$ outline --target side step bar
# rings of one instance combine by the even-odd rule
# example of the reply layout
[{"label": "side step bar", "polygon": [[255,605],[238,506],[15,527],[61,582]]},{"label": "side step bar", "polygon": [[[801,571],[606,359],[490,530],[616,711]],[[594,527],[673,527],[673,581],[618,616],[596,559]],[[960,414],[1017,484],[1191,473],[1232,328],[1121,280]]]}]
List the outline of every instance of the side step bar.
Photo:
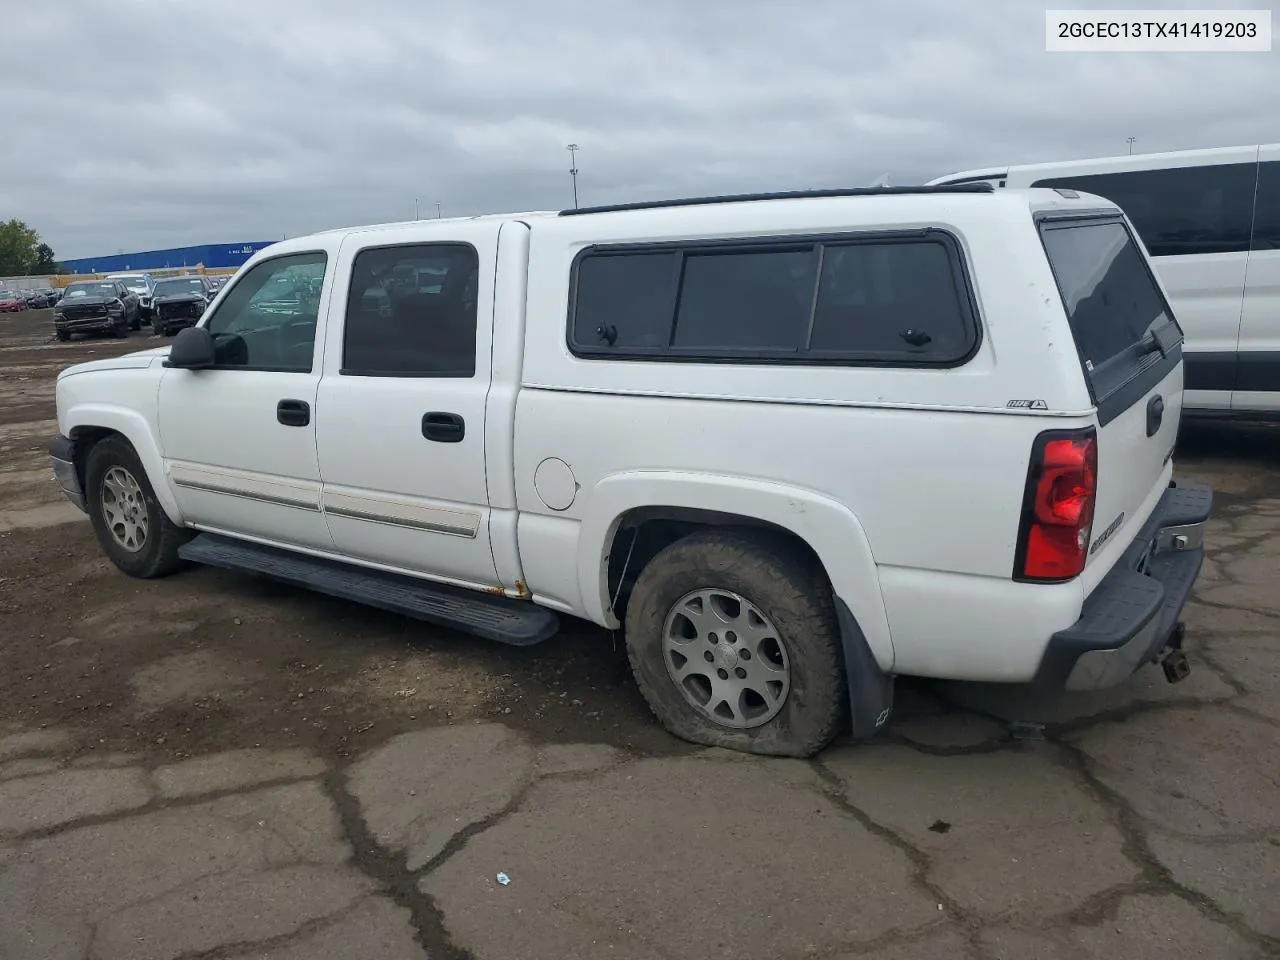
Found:
[{"label": "side step bar", "polygon": [[179,555],[188,561],[258,575],[510,645],[529,646],[547,639],[559,630],[559,620],[555,613],[530,602],[485,594],[350,565],[211,534],[199,535],[180,548]]}]

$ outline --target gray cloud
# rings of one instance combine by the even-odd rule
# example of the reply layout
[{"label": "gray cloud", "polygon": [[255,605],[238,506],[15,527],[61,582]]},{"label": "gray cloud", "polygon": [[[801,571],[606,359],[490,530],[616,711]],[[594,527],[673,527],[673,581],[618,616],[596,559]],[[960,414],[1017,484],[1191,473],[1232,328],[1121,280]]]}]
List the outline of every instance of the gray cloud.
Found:
[{"label": "gray cloud", "polygon": [[1274,54],[1046,54],[1043,7],[1017,0],[482,0],[454,4],[423,0],[63,0],[5,12],[6,57],[0,91],[0,216],[25,218],[64,257],[202,242],[275,238],[340,225],[409,218],[417,196],[425,217],[441,199],[446,215],[563,207],[571,202],[566,142],[579,142],[580,190],[584,204],[714,192],[862,184],[886,172],[905,183],[965,167],[1123,153],[1125,136],[1137,136],[1140,151],[1274,141],[1280,107],[1269,94],[1280,75]]}]

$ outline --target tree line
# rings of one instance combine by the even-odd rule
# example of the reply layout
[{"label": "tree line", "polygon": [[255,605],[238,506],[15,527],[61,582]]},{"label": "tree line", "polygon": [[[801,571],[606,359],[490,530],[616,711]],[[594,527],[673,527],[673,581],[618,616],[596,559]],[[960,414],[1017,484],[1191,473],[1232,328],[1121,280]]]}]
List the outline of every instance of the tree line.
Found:
[{"label": "tree line", "polygon": [[41,241],[37,232],[21,220],[11,219],[6,222],[0,222],[0,277],[26,276],[55,274],[65,271],[55,260],[54,252],[48,244]]}]

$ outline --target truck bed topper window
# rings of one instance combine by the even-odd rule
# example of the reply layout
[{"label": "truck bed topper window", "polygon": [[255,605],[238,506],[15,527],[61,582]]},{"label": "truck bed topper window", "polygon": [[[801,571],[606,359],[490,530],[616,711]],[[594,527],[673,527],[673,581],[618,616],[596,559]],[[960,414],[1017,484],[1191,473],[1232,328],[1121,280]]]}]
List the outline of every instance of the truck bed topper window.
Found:
[{"label": "truck bed topper window", "polygon": [[980,328],[960,246],[951,234],[935,228],[888,233],[589,247],[575,259],[570,302],[569,345],[575,355],[586,358],[951,367],[968,361],[980,343]]}]

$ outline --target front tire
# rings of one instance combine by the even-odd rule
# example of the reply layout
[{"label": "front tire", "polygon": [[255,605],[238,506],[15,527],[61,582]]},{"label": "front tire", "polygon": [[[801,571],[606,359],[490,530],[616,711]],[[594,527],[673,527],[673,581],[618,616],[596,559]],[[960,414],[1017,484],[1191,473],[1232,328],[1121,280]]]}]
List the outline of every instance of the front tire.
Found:
[{"label": "front tire", "polygon": [[87,506],[94,532],[104,553],[123,572],[130,576],[145,579],[165,576],[182,568],[185,564],[178,555],[178,549],[193,536],[191,532],[172,523],[156,499],[154,490],[136,453],[130,444],[121,437],[108,437],[95,445],[89,452],[85,472]]},{"label": "front tire", "polygon": [[657,719],[675,736],[695,743],[764,755],[808,757],[822,749],[838,734],[847,714],[847,687],[838,625],[830,586],[824,571],[814,558],[781,537],[749,530],[711,530],[690,535],[663,549],[647,564],[633,588],[626,615],[626,644],[635,680]]},{"label": "front tire", "polygon": [[63,342],[68,342],[71,338],[70,332],[59,330],[54,332],[57,340]]}]

